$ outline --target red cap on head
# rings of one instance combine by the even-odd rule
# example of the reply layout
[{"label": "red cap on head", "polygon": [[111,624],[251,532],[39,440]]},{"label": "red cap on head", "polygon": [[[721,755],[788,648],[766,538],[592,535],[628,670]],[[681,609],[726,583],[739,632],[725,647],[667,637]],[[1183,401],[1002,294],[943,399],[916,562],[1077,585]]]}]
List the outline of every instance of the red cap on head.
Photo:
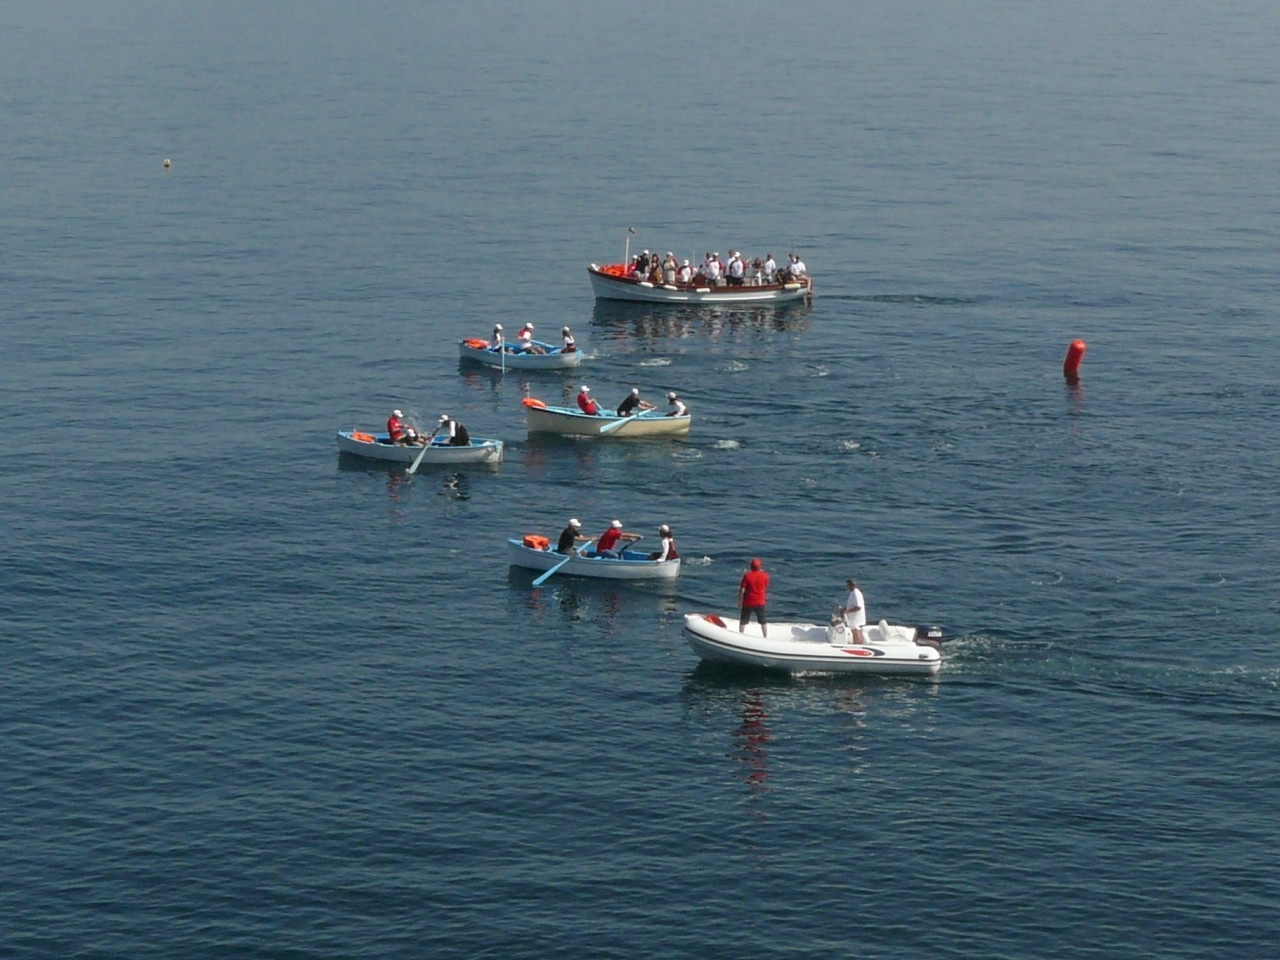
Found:
[{"label": "red cap on head", "polygon": [[759,558],[753,558],[750,563],[751,569],[756,570],[760,569],[762,564]]}]

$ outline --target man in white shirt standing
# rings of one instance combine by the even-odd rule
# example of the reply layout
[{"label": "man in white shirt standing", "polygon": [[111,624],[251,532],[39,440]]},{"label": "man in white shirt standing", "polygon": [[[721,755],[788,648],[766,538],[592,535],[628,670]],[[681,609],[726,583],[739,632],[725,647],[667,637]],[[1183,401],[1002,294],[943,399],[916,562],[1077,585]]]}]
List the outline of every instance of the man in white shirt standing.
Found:
[{"label": "man in white shirt standing", "polygon": [[862,629],[866,624],[866,614],[863,596],[854,579],[850,578],[846,582],[846,586],[849,592],[844,607],[845,618],[851,629],[853,641],[861,646],[864,642]]}]

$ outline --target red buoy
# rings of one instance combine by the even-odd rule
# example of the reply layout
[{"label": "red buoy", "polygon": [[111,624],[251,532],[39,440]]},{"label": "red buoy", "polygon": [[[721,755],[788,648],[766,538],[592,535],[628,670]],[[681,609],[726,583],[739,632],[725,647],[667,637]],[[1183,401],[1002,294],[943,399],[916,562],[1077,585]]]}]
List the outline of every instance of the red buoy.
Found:
[{"label": "red buoy", "polygon": [[1077,339],[1071,342],[1063,366],[1064,377],[1071,382],[1075,382],[1079,380],[1078,371],[1087,347],[1085,341]]}]

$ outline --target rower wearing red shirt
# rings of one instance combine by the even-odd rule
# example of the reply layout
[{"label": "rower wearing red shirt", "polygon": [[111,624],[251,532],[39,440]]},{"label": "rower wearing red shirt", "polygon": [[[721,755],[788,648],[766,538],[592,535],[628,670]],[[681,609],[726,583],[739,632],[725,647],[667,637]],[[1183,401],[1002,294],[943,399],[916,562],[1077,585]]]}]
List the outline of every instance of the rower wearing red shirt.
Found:
[{"label": "rower wearing red shirt", "polygon": [[599,406],[593,398],[589,396],[590,392],[588,385],[581,385],[580,392],[577,397],[577,404],[584,413],[594,416],[599,414],[600,410]]},{"label": "rower wearing red shirt", "polygon": [[387,430],[390,442],[396,444],[410,444],[420,442],[415,430],[405,424],[403,420],[403,414],[401,410],[395,408],[387,422]]},{"label": "rower wearing red shirt", "polygon": [[610,528],[598,538],[596,551],[599,556],[615,558],[620,558],[621,552],[625,545],[637,540],[641,539],[640,535],[624,532],[622,522],[616,519],[611,522]]}]

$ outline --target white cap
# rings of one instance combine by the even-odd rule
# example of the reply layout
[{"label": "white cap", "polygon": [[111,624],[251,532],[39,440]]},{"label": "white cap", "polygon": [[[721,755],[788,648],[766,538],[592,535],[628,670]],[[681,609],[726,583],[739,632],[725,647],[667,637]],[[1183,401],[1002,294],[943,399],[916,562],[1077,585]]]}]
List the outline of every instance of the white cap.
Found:
[{"label": "white cap", "polygon": [[585,385],[581,385],[580,390],[582,392],[590,392],[590,388],[586,385],[584,384]]},{"label": "white cap", "polygon": [[442,413],[439,418],[440,423],[446,422],[449,419],[447,413]]},{"label": "white cap", "polygon": [[623,525],[620,520],[615,519],[611,523],[611,528],[621,529]]},{"label": "white cap", "polygon": [[662,524],[658,529],[659,533],[669,533],[669,526],[666,524]]},{"label": "white cap", "polygon": [[570,333],[570,327],[566,326],[565,325],[562,329],[562,334],[566,334]]},{"label": "white cap", "polygon": [[667,251],[666,256],[668,257],[672,257],[674,256],[673,252],[669,251]]},{"label": "white cap", "polygon": [[527,322],[523,325],[526,329],[533,330],[535,325],[531,322]]},{"label": "white cap", "polygon": [[504,327],[500,324],[495,324],[494,329],[496,331],[502,331]]},{"label": "white cap", "polygon": [[632,388],[631,390],[631,394],[638,397],[639,393],[638,388]]},{"label": "white cap", "polygon": [[673,390],[672,392],[668,392],[667,397],[668,400],[675,400],[678,398],[676,393]]},{"label": "white cap", "polygon": [[644,249],[643,252],[645,254],[649,254],[650,251],[648,249]]},{"label": "white cap", "polygon": [[690,265],[690,261],[688,259],[684,259],[682,262],[683,267],[684,266],[688,266]]},{"label": "white cap", "polygon": [[402,411],[398,409],[394,409],[392,415],[398,418],[403,416]]},{"label": "white cap", "polygon": [[581,528],[581,522],[576,518],[571,518],[569,521],[569,525],[577,528]]}]

